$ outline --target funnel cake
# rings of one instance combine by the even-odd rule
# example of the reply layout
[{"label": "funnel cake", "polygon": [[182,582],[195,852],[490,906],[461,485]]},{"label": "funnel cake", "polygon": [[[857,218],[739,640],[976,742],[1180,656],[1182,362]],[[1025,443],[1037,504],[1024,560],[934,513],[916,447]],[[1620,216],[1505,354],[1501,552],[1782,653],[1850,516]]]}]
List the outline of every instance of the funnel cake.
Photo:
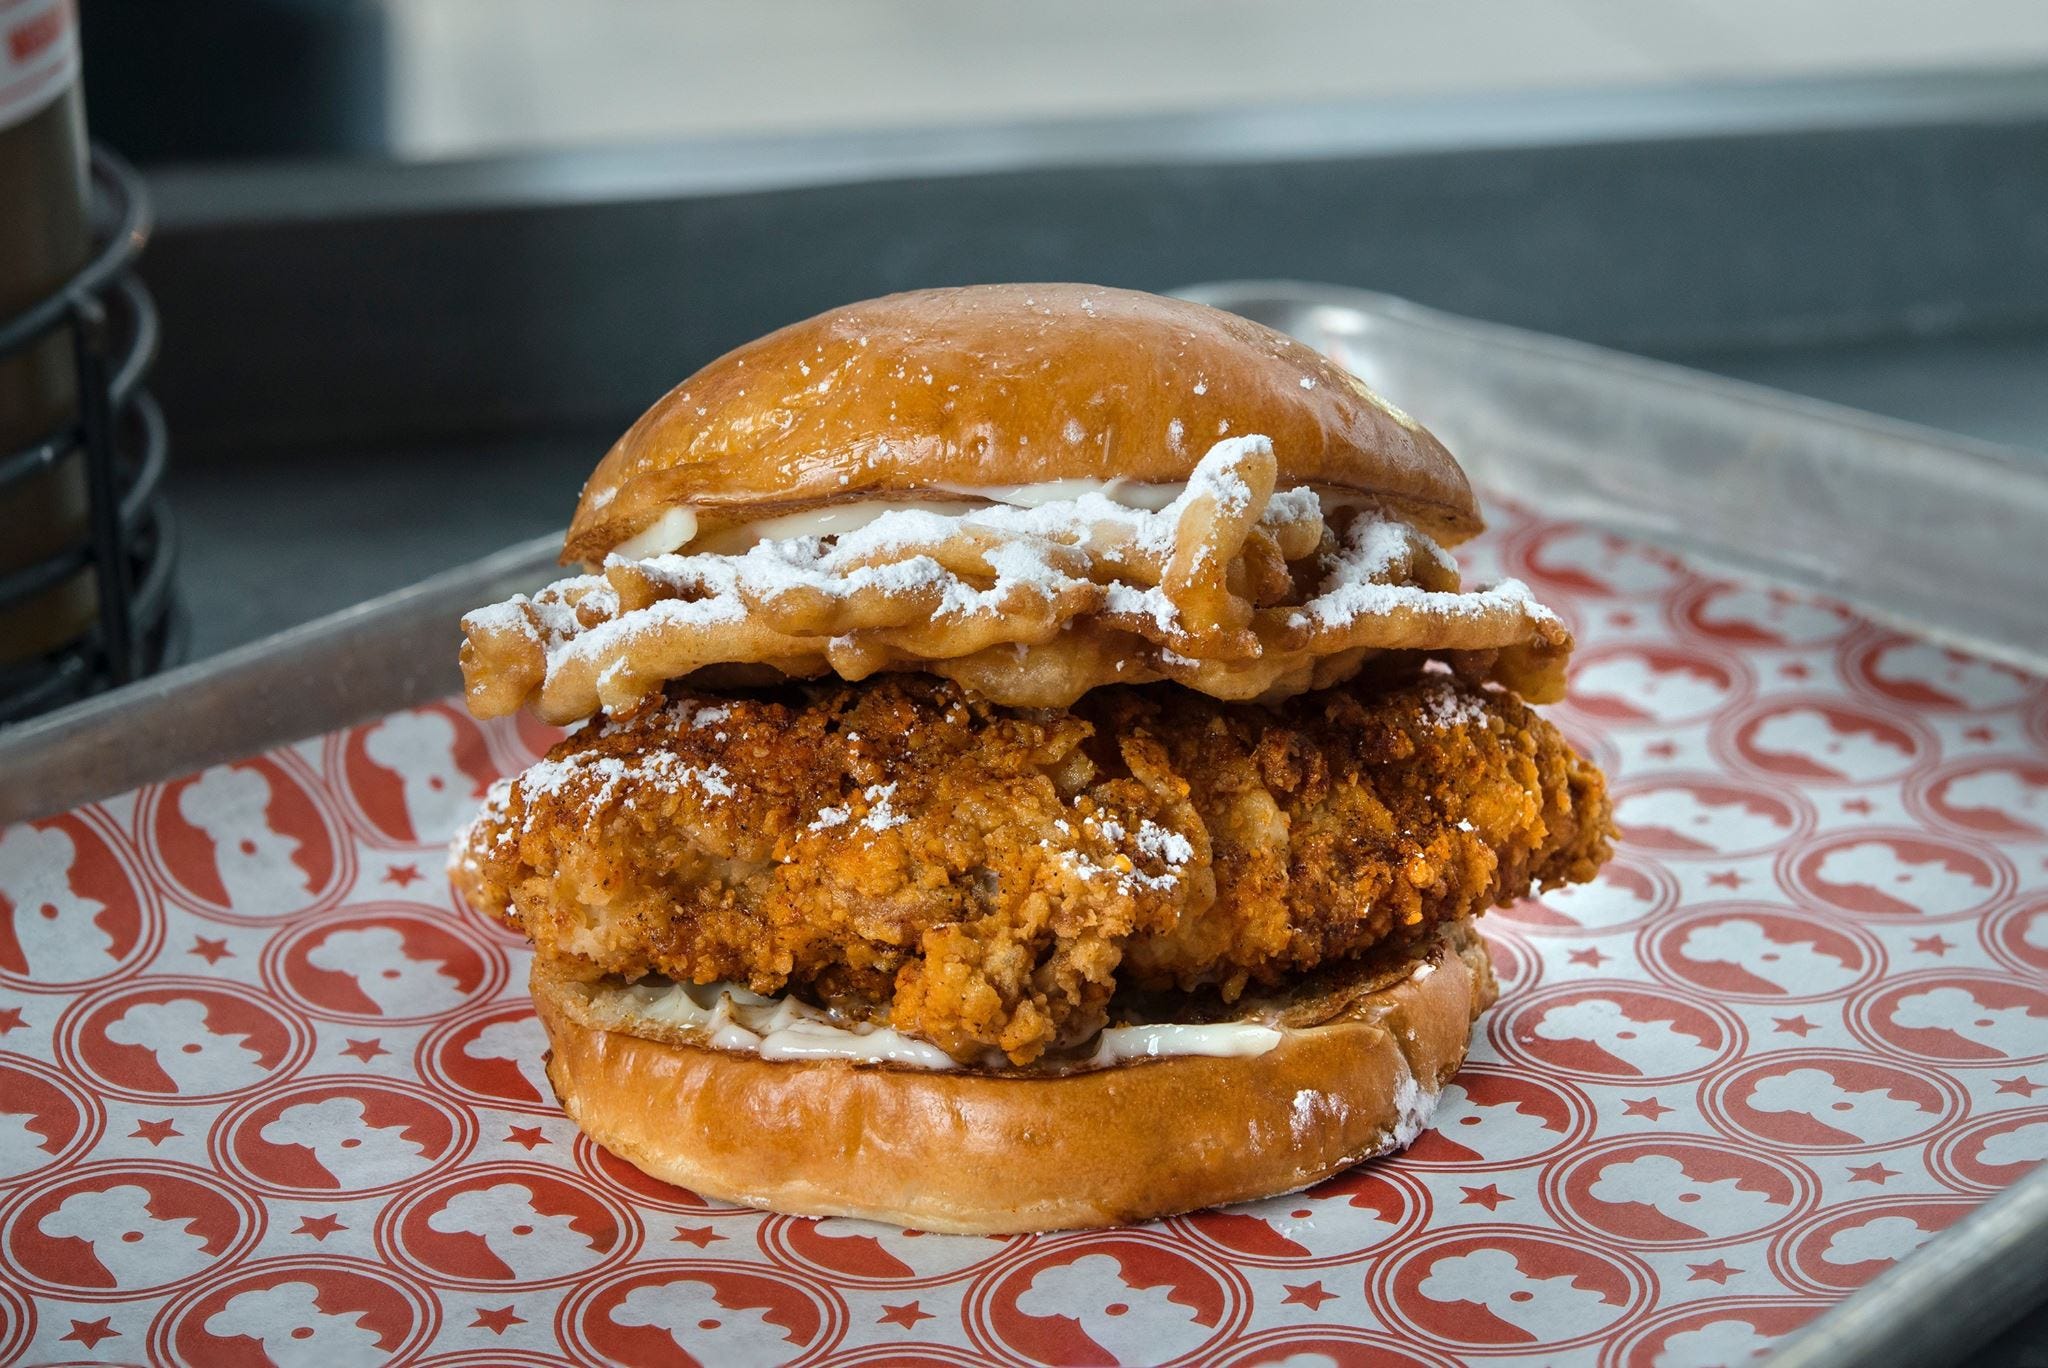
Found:
[{"label": "funnel cake", "polygon": [[759,666],[751,677],[726,668],[721,683],[782,676],[862,679],[883,670],[923,670],[949,678],[1002,705],[1063,708],[1096,686],[1171,681],[1223,700],[1276,699],[1343,682],[1377,652],[1431,649],[1467,679],[1497,681],[1538,703],[1558,696],[1570,634],[1515,580],[1465,592],[1454,561],[1425,533],[1345,490],[1325,498],[1307,485],[1277,492],[1274,445],[1257,433],[1216,442],[1164,507],[1152,512],[1096,491],[1022,507],[993,502],[954,513],[858,504],[847,512],[876,514],[840,533],[755,540],[748,550],[607,557],[603,569],[465,616],[462,660],[471,708],[488,717],[529,705],[551,723],[633,711],[668,682],[720,667]]}]

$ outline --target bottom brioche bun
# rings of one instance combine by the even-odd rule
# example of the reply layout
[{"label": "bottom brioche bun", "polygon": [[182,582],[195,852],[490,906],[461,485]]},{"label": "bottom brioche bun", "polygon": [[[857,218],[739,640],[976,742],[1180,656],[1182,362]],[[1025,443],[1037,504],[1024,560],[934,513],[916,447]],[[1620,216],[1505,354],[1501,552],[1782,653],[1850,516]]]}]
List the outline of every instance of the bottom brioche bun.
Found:
[{"label": "bottom brioche bun", "polygon": [[775,1060],[695,1043],[622,1010],[618,999],[537,959],[532,994],[553,1047],[547,1072],[567,1112],[594,1141],[655,1177],[717,1199],[790,1214],[865,1218],[932,1232],[991,1234],[1117,1225],[1298,1190],[1368,1158],[1406,1147],[1428,1123],[1440,1091],[1465,1060],[1472,1024],[1497,993],[1486,947],[1468,922],[1455,923],[1408,951],[1321,970],[1285,991],[1233,1004],[1231,1018],[1280,1027],[1280,1041],[1260,1055],[1174,1055],[1093,1067],[937,1070],[842,1060]]}]

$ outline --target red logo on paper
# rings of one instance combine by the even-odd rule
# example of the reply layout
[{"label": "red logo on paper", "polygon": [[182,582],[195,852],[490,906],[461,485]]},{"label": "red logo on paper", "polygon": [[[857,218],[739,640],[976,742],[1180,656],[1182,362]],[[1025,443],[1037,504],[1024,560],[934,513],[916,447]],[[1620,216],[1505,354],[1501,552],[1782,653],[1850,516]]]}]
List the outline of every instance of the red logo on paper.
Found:
[{"label": "red logo on paper", "polygon": [[443,845],[473,816],[490,782],[497,777],[481,730],[474,721],[449,703],[434,703],[337,734],[328,743],[329,769],[344,776],[343,795],[353,816],[372,839],[390,845]]},{"label": "red logo on paper", "polygon": [[2007,966],[2024,973],[2039,975],[2048,974],[2048,902],[2035,902],[2006,909],[1979,923],[1979,935],[1987,949]]},{"label": "red logo on paper", "polygon": [[1513,1351],[1532,1347],[1561,1348],[1602,1339],[1647,1305],[1654,1281],[1647,1268],[1626,1254],[1607,1252],[1564,1233],[1499,1226],[1447,1230],[1380,1264],[1374,1278],[1377,1301],[1393,1318],[1428,1341],[1461,1350]]},{"label": "red logo on paper", "polygon": [[311,1056],[311,1040],[304,1027],[271,1007],[267,999],[243,989],[208,980],[164,977],[140,979],[103,993],[83,997],[67,1011],[58,1028],[57,1057],[61,1066],[77,1070],[113,1095],[142,1101],[185,1101],[246,1095],[293,1073]]},{"label": "red logo on paper", "polygon": [[395,904],[368,906],[300,924],[273,938],[264,951],[263,974],[281,996],[294,1001],[316,1016],[383,1023],[420,1022],[444,1016],[496,993],[506,973],[502,962],[467,938],[445,913]]},{"label": "red logo on paper", "polygon": [[1618,788],[1614,814],[1627,842],[1670,856],[1725,858],[1758,854],[1774,850],[1809,833],[1815,821],[1811,810],[1791,791],[1750,786],[1716,776],[1667,776]]},{"label": "red logo on paper", "polygon": [[90,808],[41,822],[0,829],[0,983],[26,991],[49,991],[102,983],[144,963],[162,941],[162,915],[146,885],[135,873],[123,839]]},{"label": "red logo on paper", "polygon": [[1843,702],[1833,696],[1778,697],[1764,699],[1716,724],[1709,743],[1729,764],[1775,778],[1803,783],[1860,784],[1897,780],[1936,750],[1933,739],[1895,714]]},{"label": "red logo on paper", "polygon": [[845,1334],[847,1313],[839,1297],[825,1286],[787,1270],[740,1262],[673,1261],[641,1265],[579,1287],[564,1304],[556,1322],[567,1345],[602,1362],[644,1365],[648,1368],[711,1368],[740,1363],[800,1364],[814,1362],[836,1347]]},{"label": "red logo on paper", "polygon": [[546,756],[553,747],[570,734],[568,730],[543,723],[523,707],[510,717],[490,720],[481,724],[496,765],[496,773],[504,775],[516,775]]},{"label": "red logo on paper", "polygon": [[27,1347],[34,1338],[37,1322],[35,1304],[6,1283],[0,1281],[0,1362],[21,1363]]},{"label": "red logo on paper", "polygon": [[248,1266],[230,1280],[212,1280],[161,1313],[151,1327],[150,1346],[153,1361],[207,1368],[269,1368],[273,1365],[374,1364],[414,1361],[439,1326],[439,1303],[432,1293],[390,1268],[347,1258],[302,1257],[265,1260]]},{"label": "red logo on paper", "polygon": [[1488,917],[1510,921],[1524,931],[1572,933],[1615,930],[1660,917],[1677,906],[1680,894],[1676,880],[1660,866],[1636,863],[1624,854],[1604,865],[1595,881],[1547,890],[1493,912]]},{"label": "red logo on paper", "polygon": [[2048,1158],[2048,1107],[2004,1113],[1980,1121],[1944,1140],[1931,1156],[1930,1169],[1943,1181],[1960,1188],[1985,1192],[1999,1192],[2015,1183]]},{"label": "red logo on paper", "polygon": [[1171,1226],[1241,1265],[1276,1267],[1311,1267],[1350,1262],[1406,1238],[1427,1224],[1431,1203],[1426,1187],[1390,1167],[1357,1167],[1304,1192],[1178,1217]]},{"label": "red logo on paper", "polygon": [[1772,1270],[1788,1285],[1825,1294],[1838,1294],[1862,1287],[1966,1215],[1978,1205],[1975,1198],[1904,1196],[1877,1198],[1836,1207],[1776,1242],[1771,1251]]},{"label": "red logo on paper", "polygon": [[2036,983],[1979,972],[1934,970],[1892,979],[1866,992],[1850,1005],[1848,1021],[1851,1031],[1876,1050],[1940,1064],[2032,1063],[2048,1058],[2048,993]]},{"label": "red logo on paper", "polygon": [[1535,985],[1542,976],[1542,962],[1524,938],[1504,926],[1487,926],[1483,933],[1501,993],[1505,995],[1519,993]]},{"label": "red logo on paper", "polygon": [[1248,1315],[1249,1294],[1240,1276],[1221,1263],[1198,1262],[1166,1240],[1135,1233],[1084,1237],[1054,1242],[980,1280],[972,1292],[966,1315],[968,1331],[982,1351],[994,1357],[1052,1364],[1162,1365],[1206,1358],[1239,1331]]},{"label": "red logo on paper", "polygon": [[1822,646],[1841,637],[1853,620],[1846,609],[1783,589],[1727,582],[1703,581],[1680,596],[1677,611],[1680,633],[1695,633],[1740,646],[1772,648]]},{"label": "red logo on paper", "polygon": [[1782,881],[1801,893],[1835,909],[1868,919],[1909,921],[1967,916],[1989,907],[2009,894],[2015,880],[2011,864],[1994,850],[1925,832],[1865,830],[1840,832],[1812,842],[1789,854]]},{"label": "red logo on paper", "polygon": [[560,1111],[543,1065],[549,1042],[529,1002],[491,1004],[435,1028],[421,1045],[416,1062],[422,1077],[469,1100],[495,1106],[552,1115]]},{"label": "red logo on paper", "polygon": [[0,1188],[32,1177],[89,1149],[104,1129],[104,1116],[96,1098],[38,1061],[18,1056],[0,1056]]},{"label": "red logo on paper", "polygon": [[1811,1176],[1802,1169],[1706,1139],[1656,1136],[1611,1140],[1579,1152],[1545,1175],[1546,1207],[1571,1226],[1598,1239],[1621,1240],[1623,1247],[1687,1248],[1757,1237],[1797,1220],[1813,1208],[1819,1195]]},{"label": "red logo on paper", "polygon": [[1513,572],[1543,588],[1594,597],[1656,598],[1684,580],[1686,572],[1677,560],[1637,542],[1575,525],[1535,523],[1529,532],[1514,537],[1502,551]]},{"label": "red logo on paper", "polygon": [[1779,1341],[1818,1315],[1825,1306],[1812,1300],[1788,1298],[1725,1298],[1693,1303],[1652,1320],[1625,1339],[1609,1347],[1601,1361],[1603,1368],[1632,1368],[1636,1365],[1748,1365],[1768,1355]]},{"label": "red logo on paper", "polygon": [[1888,700],[1914,708],[1953,711],[1985,711],[2001,709],[2022,701],[2030,693],[2031,683],[2020,673],[1984,660],[1948,651],[1925,641],[1896,637],[1879,637],[1858,648],[1847,661],[1850,678]]},{"label": "red logo on paper", "polygon": [[1874,979],[1886,964],[1884,950],[1874,937],[1849,924],[1766,904],[1723,904],[1698,907],[1644,929],[1639,940],[1639,958],[1655,975],[1679,986],[1701,990],[1719,999],[1773,1002],[1813,1001],[1836,996]]},{"label": "red logo on paper", "polygon": [[1965,834],[1999,840],[2038,840],[2048,836],[2048,763],[2010,757],[1974,759],[1944,768],[1907,794],[1909,805],[1921,816],[1936,824]]},{"label": "red logo on paper", "polygon": [[1847,1053],[1815,1051],[1769,1056],[1715,1079],[1702,1095],[1702,1109],[1715,1127],[1774,1148],[1822,1152],[1847,1152],[1888,1148],[1921,1140],[1963,1114],[1967,1104],[1958,1086],[1940,1075]]},{"label": "red logo on paper", "polygon": [[1604,724],[1667,726],[1711,717],[1745,694],[1752,685],[1739,662],[1708,655],[1696,649],[1633,644],[1605,647],[1581,653],[1572,664],[1571,700],[1573,709],[1599,719]]},{"label": "red logo on paper", "polygon": [[1026,1236],[994,1237],[939,1235],[861,1220],[772,1216],[759,1228],[758,1239],[763,1252],[775,1263],[817,1273],[830,1281],[889,1287],[933,1286],[953,1282],[1000,1259],[1004,1254],[1028,1241]]},{"label": "red logo on paper", "polygon": [[1234,1343],[1228,1357],[1219,1361],[1223,1368],[1454,1368],[1450,1360],[1433,1355],[1384,1334],[1335,1325],[1278,1328],[1251,1335]]},{"label": "red logo on paper", "polygon": [[942,1347],[924,1350],[898,1343],[879,1343],[860,1348],[843,1350],[831,1357],[831,1368],[959,1368],[968,1361]]},{"label": "red logo on paper", "polygon": [[573,1282],[628,1258],[639,1241],[639,1225],[623,1205],[553,1170],[528,1164],[481,1165],[400,1198],[378,1221],[378,1243],[385,1256],[435,1282],[488,1290],[554,1286]]},{"label": "red logo on paper", "polygon": [[1432,1123],[1401,1156],[1401,1168],[1461,1169],[1469,1165],[1516,1166],[1539,1160],[1580,1142],[1592,1132],[1593,1119],[1581,1093],[1562,1089],[1522,1071],[1467,1065],[1444,1088]]},{"label": "red logo on paper", "polygon": [[218,1275],[249,1251],[263,1232],[263,1216],[253,1203],[199,1169],[153,1161],[126,1160],[74,1168],[62,1181],[40,1184],[8,1212],[1,1241],[11,1273],[29,1285],[64,1298],[92,1301],[114,1300],[167,1291]]},{"label": "red logo on paper", "polygon": [[353,850],[315,796],[319,783],[294,758],[282,753],[217,767],[145,792],[138,806],[138,826],[172,896],[199,912],[241,922],[273,922],[338,900],[353,873]]},{"label": "red logo on paper", "polygon": [[625,1160],[604,1149],[579,1132],[574,1143],[572,1155],[577,1167],[603,1190],[628,1203],[692,1215],[714,1215],[730,1213],[738,1209],[731,1205],[702,1197],[693,1191],[652,1177]]},{"label": "red logo on paper", "polygon": [[446,1105],[423,1090],[378,1078],[309,1079],[241,1105],[220,1119],[209,1140],[216,1165],[260,1191],[285,1197],[356,1196],[397,1190],[460,1160],[473,1146],[476,1126],[468,1113]]},{"label": "red logo on paper", "polygon": [[1744,1038],[1740,1022],[1722,1007],[1665,990],[1616,981],[1562,985],[1521,997],[1512,1011],[1492,1017],[1490,1035],[1504,1056],[1519,1057],[1569,1077],[1599,1082],[1672,1081],[1699,1076],[1739,1054]]}]

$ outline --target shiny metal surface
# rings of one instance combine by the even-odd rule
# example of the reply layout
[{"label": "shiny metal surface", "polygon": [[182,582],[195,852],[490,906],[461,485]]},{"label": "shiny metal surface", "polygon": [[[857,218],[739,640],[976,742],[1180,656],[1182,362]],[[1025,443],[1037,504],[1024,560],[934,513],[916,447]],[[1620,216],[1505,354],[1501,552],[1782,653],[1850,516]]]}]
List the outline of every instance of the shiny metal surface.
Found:
[{"label": "shiny metal surface", "polygon": [[1306,284],[1250,282],[1201,286],[1184,293],[1295,334],[1344,360],[1376,389],[1394,396],[1443,438],[1478,485],[1563,514],[1633,532],[1830,595],[1889,625],[2040,674],[2048,669],[2048,472],[2032,456],[1807,399],[1510,327],[1461,319],[1380,295]]},{"label": "shiny metal surface", "polygon": [[178,775],[453,692],[462,686],[456,663],[459,615],[471,607],[536,587],[551,578],[561,538],[551,535],[522,543],[463,567],[285,632],[0,731],[0,824],[54,813],[158,779]]},{"label": "shiny metal surface", "polygon": [[2048,1166],[2037,1170],[1797,1333],[1770,1357],[1771,1368],[1859,1368],[1863,1365],[1899,1365],[1903,1368],[1943,1368],[1960,1363],[2041,1300],[2048,1278]]}]

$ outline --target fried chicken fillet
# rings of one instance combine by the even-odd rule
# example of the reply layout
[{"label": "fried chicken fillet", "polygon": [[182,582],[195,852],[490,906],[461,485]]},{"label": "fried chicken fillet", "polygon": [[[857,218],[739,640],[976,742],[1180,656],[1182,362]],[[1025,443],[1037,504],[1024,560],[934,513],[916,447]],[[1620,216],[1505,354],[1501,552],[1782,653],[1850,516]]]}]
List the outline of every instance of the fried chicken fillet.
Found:
[{"label": "fried chicken fillet", "polygon": [[1103,1025],[1117,988],[1204,990],[1230,1001],[1250,987],[1408,938],[1546,886],[1593,877],[1613,836],[1603,777],[1514,695],[1424,671],[1399,680],[1362,679],[1271,705],[1225,703],[1172,685],[1098,688],[1064,711],[999,708],[943,680],[907,674],[714,697],[671,684],[660,707],[587,724],[519,779],[499,785],[459,845],[452,872],[466,897],[581,974],[741,982],[760,993],[784,992],[921,1037],[967,1062],[1002,1055],[1017,1064],[1084,1041]]}]

